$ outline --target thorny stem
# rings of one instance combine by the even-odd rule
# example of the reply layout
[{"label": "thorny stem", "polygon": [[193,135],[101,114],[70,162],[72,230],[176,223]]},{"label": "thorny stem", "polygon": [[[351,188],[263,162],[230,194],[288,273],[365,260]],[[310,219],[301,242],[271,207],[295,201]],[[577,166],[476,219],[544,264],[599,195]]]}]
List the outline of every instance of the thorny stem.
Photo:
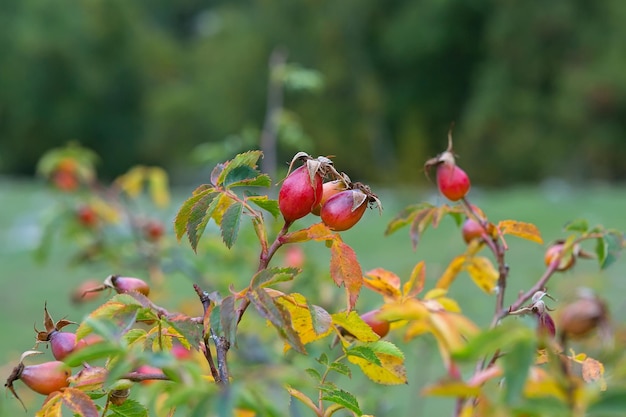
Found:
[{"label": "thorny stem", "polygon": [[500,241],[491,237],[489,230],[489,224],[487,220],[478,215],[466,197],[463,197],[462,201],[469,214],[480,224],[483,229],[483,240],[487,245],[495,256],[498,267],[498,275],[496,300],[496,304],[494,317],[497,317],[501,315],[504,307],[504,300],[506,287],[506,283],[509,272],[509,268],[505,261],[505,253],[506,249]]}]

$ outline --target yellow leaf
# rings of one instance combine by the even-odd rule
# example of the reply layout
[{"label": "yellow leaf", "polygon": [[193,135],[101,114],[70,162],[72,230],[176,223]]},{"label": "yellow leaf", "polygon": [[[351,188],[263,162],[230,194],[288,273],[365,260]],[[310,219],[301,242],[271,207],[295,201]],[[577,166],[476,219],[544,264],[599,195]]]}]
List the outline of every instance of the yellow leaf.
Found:
[{"label": "yellow leaf", "polygon": [[465,255],[461,255],[454,258],[450,263],[447,268],[439,279],[436,285],[436,288],[440,288],[447,289],[452,283],[463,268],[466,259]]},{"label": "yellow leaf", "polygon": [[234,417],[254,417],[256,416],[256,412],[252,410],[246,409],[234,409]]},{"label": "yellow leaf", "polygon": [[447,293],[447,289],[443,288],[435,288],[430,290],[425,294],[423,298],[424,300],[428,300],[437,299],[446,295]]},{"label": "yellow leaf", "polygon": [[107,223],[116,224],[114,223],[119,223],[121,218],[120,213],[116,208],[104,200],[98,198],[94,198],[90,203],[91,206],[97,214],[99,218],[103,220]]},{"label": "yellow leaf", "polygon": [[300,391],[295,389],[288,385],[285,387],[289,394],[300,401],[313,411],[317,413],[319,410],[318,408],[313,402],[310,398]]},{"label": "yellow leaf", "polygon": [[410,298],[403,301],[385,304],[381,308],[378,317],[381,319],[393,322],[393,321],[404,320],[418,320],[427,317],[430,313],[424,303],[414,298]]},{"label": "yellow leaf", "polygon": [[469,260],[466,266],[468,272],[471,277],[479,288],[489,294],[493,292],[497,284],[499,274],[489,259],[484,257],[474,257]]},{"label": "yellow leaf", "polygon": [[479,396],[481,392],[480,387],[476,386],[471,386],[462,381],[444,381],[432,386],[426,387],[423,391],[424,395],[452,397],[460,397],[464,398],[471,397],[475,397]]},{"label": "yellow leaf", "polygon": [[382,268],[376,268],[365,273],[363,285],[373,291],[380,293],[386,301],[393,301],[400,298],[400,278],[395,274]]},{"label": "yellow leaf", "polygon": [[226,194],[221,194],[219,198],[216,208],[213,213],[212,217],[216,224],[220,225],[224,214],[227,209],[233,204],[233,200]]},{"label": "yellow leaf", "polygon": [[140,194],[142,190],[146,172],[146,168],[142,166],[137,166],[130,169],[129,171],[117,178],[115,182],[119,185],[122,190],[132,198],[136,198]]},{"label": "yellow leaf", "polygon": [[151,167],[147,173],[148,177],[149,189],[150,195],[155,205],[159,207],[166,207],[170,201],[170,196],[168,182],[168,175],[161,167]]},{"label": "yellow leaf", "polygon": [[405,341],[408,341],[414,338],[422,335],[431,331],[430,323],[425,319],[423,320],[417,320],[410,322],[405,333],[404,338]]},{"label": "yellow leaf", "polygon": [[606,391],[606,382],[604,379],[604,367],[602,363],[592,358],[588,357],[582,362],[582,376],[584,381],[588,383],[593,382],[599,382],[600,388],[602,391]]},{"label": "yellow leaf", "polygon": [[300,294],[294,293],[275,299],[276,303],[281,305],[287,309],[291,316],[292,325],[304,345],[327,336],[332,332],[331,323],[331,316],[321,309],[315,311],[317,319],[323,323],[317,323],[322,329],[321,333],[317,333],[314,327],[311,313],[309,310],[306,298]]},{"label": "yellow leaf", "polygon": [[498,223],[497,227],[503,235],[508,234],[532,241],[543,245],[543,240],[540,232],[534,224],[516,221],[514,220],[503,220]]},{"label": "yellow leaf", "polygon": [[62,408],[61,410],[62,403],[61,399],[63,394],[59,391],[58,391],[52,395],[35,415],[37,417],[62,417]]},{"label": "yellow leaf", "polygon": [[448,290],[440,288],[436,288],[427,292],[424,297],[424,300],[436,300],[440,304],[442,308],[448,311],[453,312],[460,313],[461,309],[457,302],[453,299],[446,297],[447,291]]},{"label": "yellow leaf", "polygon": [[413,269],[409,280],[404,284],[403,289],[403,293],[404,297],[413,297],[418,294],[423,290],[425,279],[425,265],[424,261],[420,261]]},{"label": "yellow leaf", "polygon": [[407,382],[406,375],[406,371],[403,358],[388,354],[376,352],[376,355],[380,361],[381,366],[370,362],[360,357],[348,355],[348,360],[353,363],[359,366],[365,375],[373,381],[380,384],[391,385],[402,384]]},{"label": "yellow leaf", "polygon": [[431,313],[429,317],[433,335],[441,342],[448,352],[457,350],[464,346],[466,337],[478,333],[478,328],[469,319],[459,314],[443,311]]},{"label": "yellow leaf", "polygon": [[530,368],[529,376],[524,387],[524,395],[530,398],[553,397],[563,401],[567,401],[568,396],[554,376],[549,373],[544,369],[536,366]]},{"label": "yellow leaf", "polygon": [[333,324],[341,327],[361,342],[372,342],[378,340],[379,336],[375,333],[369,325],[363,321],[355,311],[351,311],[350,313],[336,313],[331,316]]}]

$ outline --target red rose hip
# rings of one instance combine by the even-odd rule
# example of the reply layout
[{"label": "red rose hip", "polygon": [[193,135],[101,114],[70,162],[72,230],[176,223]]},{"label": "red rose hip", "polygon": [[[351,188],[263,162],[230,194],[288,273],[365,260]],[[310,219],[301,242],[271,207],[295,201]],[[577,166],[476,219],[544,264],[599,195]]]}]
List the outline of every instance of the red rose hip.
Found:
[{"label": "red rose hip", "polygon": [[457,201],[463,198],[468,192],[471,186],[469,178],[463,170],[453,163],[443,162],[437,168],[437,184],[440,191],[445,197],[452,201]]},{"label": "red rose hip", "polygon": [[309,164],[307,163],[295,170],[284,180],[279,193],[279,208],[286,222],[292,222],[306,216],[321,200],[323,191],[322,182],[322,176],[316,170],[313,174],[309,169]]},{"label": "red rose hip", "polygon": [[390,329],[390,324],[388,321],[377,319],[376,316],[380,310],[377,309],[367,312],[360,316],[363,321],[370,326],[372,330],[382,338],[387,335]]},{"label": "red rose hip", "polygon": [[368,205],[368,196],[363,192],[357,189],[353,189],[340,192],[329,198],[322,207],[320,215],[322,220],[331,230],[338,231],[344,231],[349,229],[355,225],[362,217]]},{"label": "red rose hip", "polygon": [[35,365],[25,366],[22,371],[19,378],[31,389],[36,392],[43,395],[48,395],[65,387],[69,386],[68,378],[71,374],[70,366],[60,361],[51,361]]}]

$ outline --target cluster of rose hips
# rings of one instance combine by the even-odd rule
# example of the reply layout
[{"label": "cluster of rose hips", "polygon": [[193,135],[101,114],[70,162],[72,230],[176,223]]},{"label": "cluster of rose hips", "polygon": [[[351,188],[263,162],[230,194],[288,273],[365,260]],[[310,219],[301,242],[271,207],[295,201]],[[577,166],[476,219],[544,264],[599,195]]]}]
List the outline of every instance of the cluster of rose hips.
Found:
[{"label": "cluster of rose hips", "polygon": [[360,183],[353,183],[345,173],[340,173],[335,169],[331,160],[325,157],[314,158],[303,152],[298,152],[291,161],[290,170],[295,162],[302,161],[303,165],[292,171],[283,182],[279,194],[279,208],[287,225],[310,214],[318,215],[326,226],[335,231],[345,231],[354,226],[362,217],[367,207],[371,204],[375,204],[381,209],[380,200],[373,194],[368,186]]},{"label": "cluster of rose hips", "polygon": [[[87,346],[103,341],[98,335],[92,333],[78,341],[75,333],[63,331],[66,326],[77,323],[64,319],[55,322],[49,313],[46,304],[44,310],[44,324],[45,330],[40,331],[35,328],[36,336],[36,344],[43,343],[48,343],[54,360],[28,366],[24,365],[24,361],[27,357],[42,353],[36,350],[25,351],[18,363],[4,385],[20,400],[13,386],[14,381],[20,380],[33,391],[43,395],[49,395],[64,388],[69,386],[72,373],[69,365],[63,362],[70,354]],[[146,282],[138,278],[111,275],[105,279],[102,284],[93,287],[92,280],[87,283],[88,288],[80,287],[81,294],[74,294],[74,301],[91,296],[95,292],[111,289],[120,294],[134,292],[147,296],[151,290]],[[141,368],[136,372],[142,372]],[[151,373],[154,368],[150,368]]]}]

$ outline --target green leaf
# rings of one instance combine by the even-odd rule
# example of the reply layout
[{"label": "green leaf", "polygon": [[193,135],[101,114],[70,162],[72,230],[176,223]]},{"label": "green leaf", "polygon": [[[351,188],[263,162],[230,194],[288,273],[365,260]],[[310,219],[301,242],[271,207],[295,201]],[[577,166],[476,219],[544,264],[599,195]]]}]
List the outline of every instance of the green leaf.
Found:
[{"label": "green leaf", "polygon": [[311,316],[313,328],[316,334],[323,334],[327,332],[332,322],[332,317],[326,310],[319,306],[311,304],[307,301],[307,305]]},{"label": "green leaf", "polygon": [[349,356],[353,356],[361,358],[371,363],[373,363],[379,366],[382,366],[380,359],[376,355],[375,351],[368,346],[361,345],[359,346],[355,346],[347,350],[346,353]]},{"label": "green leaf", "polygon": [[281,268],[277,267],[273,267],[265,269],[258,272],[253,276],[250,286],[253,288],[266,287],[274,284],[280,282],[290,281],[301,272],[300,268],[292,267],[285,267]]},{"label": "green leaf", "polygon": [[112,343],[105,341],[92,344],[81,348],[73,352],[64,359],[64,362],[68,364],[71,367],[76,367],[86,363],[92,362],[96,360],[122,355],[125,353],[125,349]]},{"label": "green leaf", "polygon": [[324,365],[328,365],[328,356],[324,353],[323,352],[317,360],[320,364]]},{"label": "green leaf", "polygon": [[194,252],[196,251],[198,242],[216,208],[220,198],[216,198],[222,194],[218,192],[209,192],[205,194],[203,191],[203,196],[195,203],[191,209],[187,224],[186,225],[186,232],[190,243]]},{"label": "green leaf", "polygon": [[318,382],[320,382],[322,378],[321,374],[315,369],[313,368],[307,368],[305,371],[306,373]]},{"label": "green leaf", "polygon": [[294,349],[301,353],[307,353],[298,335],[294,329],[291,322],[291,318],[288,311],[279,304],[275,303],[273,299],[267,293],[264,288],[258,288],[248,292],[248,298],[262,316],[271,322],[278,331],[282,338]]},{"label": "green leaf", "polygon": [[498,350],[504,351],[521,340],[534,340],[535,337],[534,330],[518,322],[511,322],[502,324],[496,328],[481,332],[477,336],[470,338],[465,346],[459,350],[452,352],[452,358],[459,361],[472,362],[482,358],[487,355],[492,354]]},{"label": "green leaf", "polygon": [[428,203],[419,203],[421,204],[410,205],[405,208],[393,218],[387,226],[384,235],[390,235],[398,230],[403,227],[411,223],[419,211],[420,211],[426,208],[432,208],[433,206]]},{"label": "green leaf", "polygon": [[579,232],[584,233],[588,231],[589,227],[588,221],[585,219],[576,219],[565,224],[564,227],[564,231],[568,231]]},{"label": "green leaf", "polygon": [[228,175],[234,171],[242,167],[248,167],[246,168],[256,169],[258,159],[262,156],[262,152],[258,150],[253,150],[255,151],[250,151],[236,155],[233,159],[227,162],[220,173],[215,183],[218,186],[224,184]]},{"label": "green leaf", "polygon": [[119,405],[109,404],[109,409],[113,416],[126,417],[148,417],[148,411],[143,405],[136,401],[131,399],[127,399],[123,404]]},{"label": "green leaf", "polygon": [[223,186],[227,188],[233,187],[239,185],[243,185],[247,182],[254,180],[260,174],[257,170],[251,167],[247,166],[240,166],[230,170],[228,170],[224,178]]},{"label": "green leaf", "polygon": [[322,400],[332,402],[336,404],[340,405],[353,412],[360,416],[363,414],[360,408],[356,397],[350,393],[346,391],[342,390],[336,390],[325,393],[322,397]]},{"label": "green leaf", "polygon": [[378,341],[369,343],[368,342],[367,347],[371,349],[376,353],[381,353],[393,356],[404,359],[404,354],[397,346],[390,342],[383,340]]},{"label": "green leaf", "polygon": [[430,207],[421,210],[415,214],[410,227],[409,231],[412,244],[414,250],[416,249],[420,240],[421,236],[428,226],[432,223],[435,213],[437,209],[434,207]]},{"label": "green leaf", "polygon": [[616,416],[623,416],[626,409],[626,389],[622,388],[619,389],[615,389],[609,390],[601,393],[600,397],[596,400],[588,407],[586,415],[593,417]]},{"label": "green leaf", "polygon": [[[128,294],[118,294],[102,305],[90,313],[87,319],[80,324],[76,332],[78,340],[95,330],[94,325],[100,329],[99,333],[107,339],[112,338],[118,338],[134,324],[139,310],[144,308],[138,300]],[[107,323],[101,320],[107,321]]]},{"label": "green leaf", "polygon": [[220,320],[224,336],[228,342],[232,345],[236,345],[236,341],[237,315],[235,308],[235,297],[231,295],[224,298],[220,306]]},{"label": "green leaf", "polygon": [[341,362],[332,362],[329,367],[332,370],[336,372],[351,378],[351,371],[349,367],[345,364]]},{"label": "green leaf", "polygon": [[[555,417],[571,417],[571,413],[570,406],[566,404],[557,398],[553,397],[546,397],[539,398],[528,398],[524,399],[524,403],[518,406],[513,409],[515,416],[526,415],[540,417],[546,416]],[[600,415],[595,415],[587,413],[585,415],[589,417],[600,417]]]},{"label": "green leaf", "polygon": [[521,401],[525,384],[530,367],[534,361],[536,353],[536,345],[533,339],[527,338],[522,338],[509,349],[502,359],[505,381],[505,389],[504,393],[506,404],[511,405],[517,404]]},{"label": "green leaf", "polygon": [[624,237],[622,233],[616,230],[608,230],[602,238],[598,239],[596,246],[596,253],[598,256],[598,260],[601,269],[605,269],[612,265],[617,259],[624,245]]},{"label": "green leaf", "polygon": [[162,319],[172,327],[187,340],[181,340],[181,343],[186,347],[192,346],[197,348],[202,340],[202,325],[193,321],[190,317],[182,315]]},{"label": "green leaf", "polygon": [[174,222],[174,226],[176,237],[180,241],[182,237],[187,231],[187,225],[189,221],[193,207],[202,199],[213,192],[215,190],[211,188],[204,188],[206,185],[202,185],[203,189],[201,191],[195,192],[190,198],[186,200],[180,208],[175,218]]},{"label": "green leaf", "polygon": [[265,195],[261,196],[248,196],[246,200],[251,202],[262,209],[270,213],[274,218],[278,218],[280,212],[277,200],[269,199],[269,197]]},{"label": "green leaf", "polygon": [[221,232],[223,240],[227,247],[230,249],[235,242],[237,238],[241,222],[241,216],[243,212],[243,203],[236,202],[229,206],[223,216],[221,223]]}]

